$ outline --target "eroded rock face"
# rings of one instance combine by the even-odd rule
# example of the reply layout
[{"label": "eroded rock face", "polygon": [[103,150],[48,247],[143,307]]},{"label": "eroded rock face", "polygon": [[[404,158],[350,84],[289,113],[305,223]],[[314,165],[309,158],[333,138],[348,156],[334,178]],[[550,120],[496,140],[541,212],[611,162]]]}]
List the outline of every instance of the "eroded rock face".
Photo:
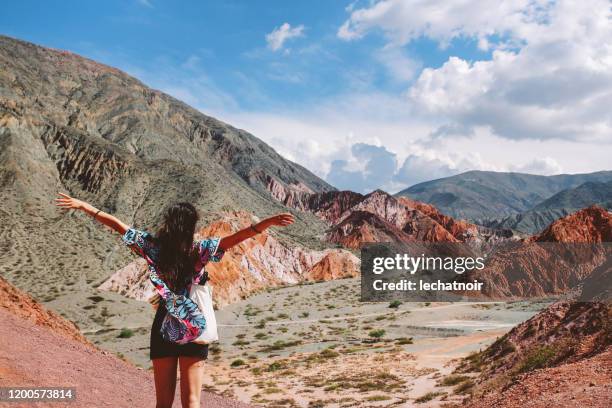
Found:
[{"label": "eroded rock face", "polygon": [[562,218],[552,223],[543,231],[531,239],[536,242],[564,242],[591,243],[612,242],[612,214],[606,210],[598,206],[591,206]]},{"label": "eroded rock face", "polygon": [[289,190],[272,180],[268,181],[268,189],[273,197],[289,207],[313,213],[328,223],[329,228],[325,236],[326,241],[342,245],[348,248],[359,249],[363,243],[392,241],[401,242],[425,241],[430,242],[468,242],[480,246],[489,243],[515,238],[511,231],[498,231],[477,226],[464,221],[454,219],[441,213],[433,206],[403,197],[396,198],[381,190],[377,190],[365,195],[349,191],[333,191],[321,193],[311,193],[302,189],[298,191]]},{"label": "eroded rock face", "polygon": [[554,222],[541,233],[526,239],[521,243],[504,247],[489,258],[486,270],[469,272],[468,279],[482,280],[487,282],[486,294],[497,299],[540,297],[563,294],[577,287],[610,257],[610,245],[579,245],[583,244],[595,244],[612,241],[612,214],[596,205],[569,215]]},{"label": "eroded rock face", "polygon": [[[210,277],[210,282],[214,288],[215,303],[220,306],[240,300],[253,293],[269,287],[302,282],[337,279],[358,276],[360,260],[348,251],[339,249],[329,249],[317,251],[294,245],[289,246],[281,242],[267,231],[242,243],[225,254],[221,262],[208,264],[206,268]],[[145,300],[153,295],[153,289],[148,279],[148,272],[144,261],[136,260],[118,271],[99,287],[100,289],[114,291],[139,300]],[[247,212],[232,212],[225,214],[217,221],[198,231],[197,237],[205,237],[226,236],[253,223],[254,219]]]}]

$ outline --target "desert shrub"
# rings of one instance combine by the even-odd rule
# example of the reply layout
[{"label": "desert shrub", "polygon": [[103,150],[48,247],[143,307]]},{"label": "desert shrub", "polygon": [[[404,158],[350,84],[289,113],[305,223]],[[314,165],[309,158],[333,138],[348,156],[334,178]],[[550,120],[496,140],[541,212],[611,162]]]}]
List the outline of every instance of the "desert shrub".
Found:
[{"label": "desert shrub", "polygon": [[452,391],[456,394],[465,394],[467,393],[474,387],[475,383],[471,380],[467,380],[458,384]]},{"label": "desert shrub", "polygon": [[246,363],[244,360],[240,359],[235,359],[237,360],[232,361],[230,365],[230,367],[234,368],[246,365]]},{"label": "desert shrub", "polygon": [[413,339],[412,337],[408,338],[404,337],[399,338],[395,339],[397,345],[404,345],[413,344]]},{"label": "desert shrub", "polygon": [[555,356],[555,351],[552,347],[548,346],[543,346],[538,348],[533,351],[523,360],[518,369],[519,372],[526,372],[546,366]]},{"label": "desert shrub", "polygon": [[445,377],[440,381],[439,385],[444,386],[453,386],[463,382],[470,379],[468,378],[470,377],[463,375],[456,374],[452,374]]},{"label": "desert shrub", "polygon": [[329,348],[327,348],[320,352],[319,354],[321,357],[326,359],[338,357],[340,354],[337,352]]},{"label": "desert shrub", "polygon": [[300,340],[291,341],[277,340],[271,345],[266,346],[261,349],[260,351],[265,352],[276,351],[281,350],[285,348],[295,346],[301,344]]},{"label": "desert shrub", "polygon": [[377,329],[369,332],[369,336],[376,339],[382,338],[386,333],[387,332],[383,329]]},{"label": "desert shrub", "polygon": [[302,312],[299,316],[299,317],[304,318],[310,317],[309,316],[309,312]]},{"label": "desert shrub", "polygon": [[120,338],[129,338],[133,336],[134,335],[134,331],[130,329],[127,328],[123,328],[125,329],[122,329],[117,337]]},{"label": "desert shrub", "polygon": [[271,372],[273,372],[281,370],[287,367],[286,363],[285,363],[281,361],[276,361],[268,365],[266,371]]},{"label": "desert shrub", "polygon": [[416,399],[415,398],[415,403],[422,403],[430,401],[438,397],[439,396],[445,395],[445,393],[441,392],[428,392],[428,393]]},{"label": "desert shrub", "polygon": [[245,340],[239,339],[232,344],[232,345],[237,346],[244,346],[250,344],[250,342]]},{"label": "desert shrub", "polygon": [[391,399],[391,397],[386,395],[373,395],[366,398],[366,401],[374,402],[377,401],[383,401]]},{"label": "desert shrub", "polygon": [[394,300],[390,302],[388,307],[391,308],[395,309],[399,308],[399,306],[403,303],[399,300]]},{"label": "desert shrub", "polygon": [[257,339],[264,339],[268,337],[266,333],[262,332],[259,332],[254,335],[254,337]]}]

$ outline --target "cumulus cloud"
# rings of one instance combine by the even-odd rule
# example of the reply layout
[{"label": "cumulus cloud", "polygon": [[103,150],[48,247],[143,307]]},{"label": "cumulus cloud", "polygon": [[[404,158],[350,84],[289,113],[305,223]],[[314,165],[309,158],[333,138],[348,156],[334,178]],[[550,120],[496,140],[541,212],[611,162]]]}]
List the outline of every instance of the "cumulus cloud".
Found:
[{"label": "cumulus cloud", "polygon": [[457,174],[461,172],[454,163],[440,159],[436,157],[428,157],[420,155],[410,154],[404,161],[394,178],[398,182],[405,186],[410,186],[425,181],[442,178]]},{"label": "cumulus cloud", "polygon": [[276,28],[271,32],[266,35],[266,41],[269,48],[273,51],[278,51],[282,49],[286,41],[295,38],[302,37],[304,34],[304,25],[299,25],[292,28],[289,23],[286,22],[280,26]]},{"label": "cumulus cloud", "polygon": [[[385,148],[386,147],[372,145],[364,143],[357,143],[352,145],[350,150],[351,154],[350,160],[334,160],[331,165],[331,168],[326,178],[329,183],[341,189],[346,189],[364,193],[383,187],[391,181],[396,171],[397,164],[396,155]],[[361,168],[353,169],[350,166],[352,160]]]},{"label": "cumulus cloud", "polygon": [[527,163],[520,165],[511,165],[508,169],[512,171],[524,173],[544,175],[551,175],[560,174],[564,171],[562,167],[555,159],[548,157],[542,158],[537,158]]},{"label": "cumulus cloud", "polygon": [[612,111],[608,108],[612,102],[612,12],[608,0],[586,0],[581,2],[562,0],[556,2],[532,0],[506,1],[428,1],[383,0],[366,7],[352,10],[348,19],[338,30],[338,37],[347,40],[355,40],[375,31],[382,32],[388,41],[387,47],[400,47],[422,36],[436,40],[443,47],[456,38],[473,38],[480,48],[493,50],[490,59],[471,61],[453,55],[440,67],[424,69],[408,90],[408,109],[439,124],[432,134],[438,137],[455,135],[458,128],[467,137],[477,129],[485,129],[494,135],[510,139],[561,139],[585,142],[612,143]]}]

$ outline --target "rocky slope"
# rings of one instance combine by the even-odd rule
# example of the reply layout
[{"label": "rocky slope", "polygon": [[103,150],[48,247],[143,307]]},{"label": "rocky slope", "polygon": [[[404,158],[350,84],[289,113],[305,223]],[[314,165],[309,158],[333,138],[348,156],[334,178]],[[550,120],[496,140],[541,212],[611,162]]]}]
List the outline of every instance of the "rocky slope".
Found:
[{"label": "rocky slope", "polygon": [[[598,289],[606,299],[600,302],[586,302],[580,297],[555,303],[527,321],[517,326],[484,351],[467,357],[459,371],[479,371],[473,395],[468,407],[507,407],[530,406],[537,407],[552,406],[571,406],[598,407],[609,406],[612,398],[609,379],[612,374],[612,367],[609,363],[612,356],[612,308],[609,297],[609,283],[612,278],[612,263],[608,262],[600,267],[584,281],[587,287],[590,281],[598,281],[603,275],[607,278],[608,287],[599,285]],[[591,293],[589,299],[598,298]],[[582,297],[586,296],[583,289]]]},{"label": "rocky slope", "polygon": [[468,273],[465,278],[468,282],[474,279],[486,282],[485,295],[495,299],[532,298],[562,295],[577,288],[579,284],[607,259],[612,256],[612,245],[604,243],[612,242],[612,214],[596,205],[569,215],[554,222],[539,234],[521,241],[500,246],[488,258],[485,269]]},{"label": "rocky slope", "polygon": [[[97,349],[83,337],[72,323],[46,309],[29,297],[0,278],[0,333],[0,359],[3,363],[0,369],[0,386],[43,387],[76,387],[76,402],[60,403],[55,401],[52,406],[63,407],[77,406],[82,407],[149,407],[154,405],[155,395],[152,373],[135,367],[107,352]],[[204,391],[202,406],[224,408],[246,408],[248,405],[227,399]],[[49,406],[48,402],[22,404],[9,402],[10,406],[20,407]],[[177,394],[175,398],[175,407],[180,405],[180,398]]]},{"label": "rocky slope", "polygon": [[557,220],[551,224],[539,234],[530,239],[534,242],[561,242],[584,243],[591,243],[612,242],[612,213],[598,206],[591,206],[591,207],[581,210]]},{"label": "rocky slope", "polygon": [[[244,242],[226,253],[220,263],[209,263],[206,268],[209,274],[215,295],[215,302],[220,306],[242,299],[255,292],[271,287],[307,281],[320,281],[359,276],[359,259],[348,251],[340,249],[311,250],[300,246],[284,244],[267,231],[249,240]],[[114,291],[138,300],[145,300],[154,294],[149,280],[146,265],[142,260],[137,260],[119,270],[99,287],[103,290]],[[198,236],[205,237],[228,235],[253,223],[253,217],[245,212],[231,212],[197,232]]]},{"label": "rocky slope", "polygon": [[326,240],[349,248],[358,249],[363,243],[392,241],[405,242],[423,241],[432,242],[467,242],[480,246],[484,244],[514,238],[510,230],[495,230],[477,226],[464,221],[458,221],[441,213],[434,206],[402,197],[396,198],[381,190],[377,190],[365,195],[349,191],[334,191],[322,193],[297,192],[275,189],[274,197],[287,206],[315,214],[327,223],[329,227],[325,236]]},{"label": "rocky slope", "polygon": [[[431,204],[444,213],[456,218],[470,220],[479,224],[481,220],[501,219],[527,211],[558,193],[564,190],[575,188],[587,182],[612,182],[612,170],[586,174],[544,176],[516,173],[509,173],[482,171],[470,171],[458,175],[417,184],[396,194],[396,196],[407,196],[413,199]],[[582,203],[578,209],[598,202],[594,201]]]},{"label": "rocky slope", "polygon": [[80,332],[76,325],[57,314],[45,308],[30,296],[10,284],[0,276],[0,309],[18,319],[30,322],[47,330],[89,346],[93,346]]}]

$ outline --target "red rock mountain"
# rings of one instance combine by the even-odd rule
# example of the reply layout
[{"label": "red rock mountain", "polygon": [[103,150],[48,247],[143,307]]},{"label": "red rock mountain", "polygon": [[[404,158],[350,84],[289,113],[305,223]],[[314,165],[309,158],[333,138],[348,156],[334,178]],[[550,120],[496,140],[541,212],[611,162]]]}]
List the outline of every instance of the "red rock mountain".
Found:
[{"label": "red rock mountain", "polygon": [[348,248],[358,249],[363,243],[392,241],[409,242],[419,241],[436,242],[463,242],[482,243],[509,238],[513,235],[508,231],[495,231],[449,217],[440,213],[435,207],[403,197],[396,198],[381,190],[377,190],[365,195],[349,191],[332,191],[321,193],[313,193],[295,189],[281,188],[279,183],[270,182],[268,186],[273,197],[290,207],[313,213],[328,223],[329,229],[325,237],[327,241],[343,245]]},{"label": "red rock mountain", "polygon": [[591,243],[612,242],[612,214],[606,210],[598,206],[591,206],[562,218],[554,222],[539,234],[531,239],[536,242],[564,242]]},{"label": "red rock mountain", "polygon": [[575,288],[599,266],[605,259],[610,257],[611,245],[580,245],[584,244],[596,244],[612,241],[612,214],[596,205],[569,215],[554,222],[541,233],[522,242],[506,246],[491,255],[484,270],[471,272],[466,276],[467,280],[476,279],[487,282],[485,293],[494,299],[504,299],[561,295]]}]

